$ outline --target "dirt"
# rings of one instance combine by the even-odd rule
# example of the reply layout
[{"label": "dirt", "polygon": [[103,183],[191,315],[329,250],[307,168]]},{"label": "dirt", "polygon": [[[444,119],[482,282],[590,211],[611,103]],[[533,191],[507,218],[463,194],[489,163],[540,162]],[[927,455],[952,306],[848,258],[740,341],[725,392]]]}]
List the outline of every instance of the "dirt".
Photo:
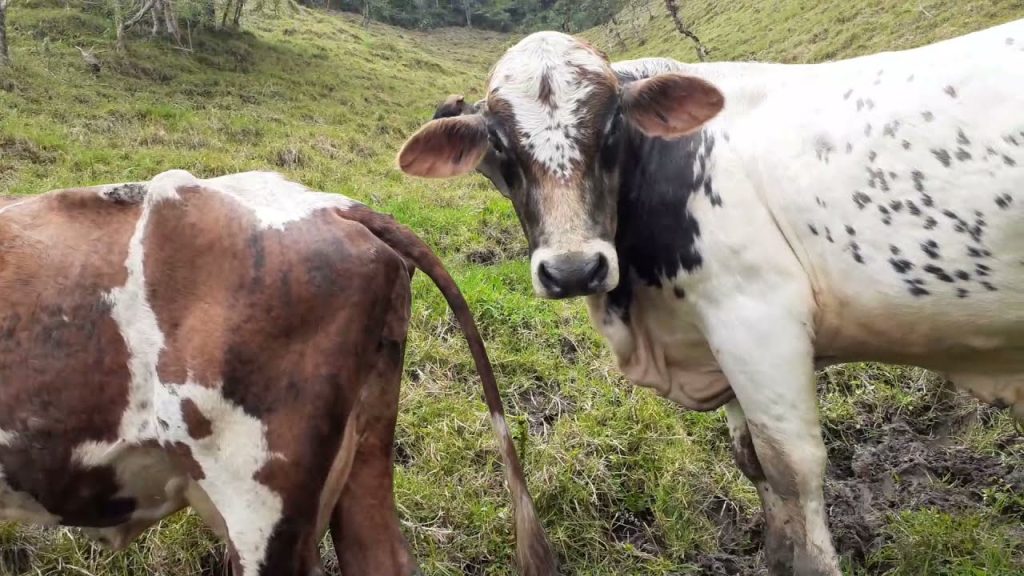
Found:
[{"label": "dirt", "polygon": [[477,225],[481,240],[479,244],[471,247],[465,254],[467,262],[482,266],[493,266],[508,262],[521,261],[528,258],[528,250],[521,238],[523,234],[517,224],[510,224],[505,220],[494,214],[484,213]]},{"label": "dirt", "polygon": [[525,390],[518,395],[515,412],[525,414],[529,423],[529,433],[531,437],[544,438],[550,434],[559,419],[574,412],[575,404],[561,392],[560,386],[557,382],[544,380],[538,378],[534,385]]},{"label": "dirt", "polygon": [[766,576],[767,570],[761,550],[762,538],[763,514],[759,511],[753,514],[744,511],[729,499],[719,496],[714,496],[708,502],[704,509],[705,514],[718,529],[719,552],[701,553],[693,559],[702,574],[713,576],[755,575]]},{"label": "dirt", "polygon": [[33,555],[32,551],[29,547],[16,544],[14,545],[8,545],[0,548],[0,573],[5,574],[27,574],[31,572]]},{"label": "dirt", "polygon": [[[941,426],[923,432],[911,419],[899,418],[883,427],[866,442],[855,447],[849,460],[837,458],[830,467],[825,496],[829,504],[830,524],[837,550],[860,565],[884,544],[882,534],[888,514],[906,510],[935,509],[945,512],[960,513],[985,510],[984,492],[994,489],[1010,493],[1024,491],[1024,467],[955,443],[949,434],[957,427]],[[1024,521],[1024,510],[1014,507],[1001,509],[1001,514]]]},{"label": "dirt", "polygon": [[33,164],[50,164],[56,161],[57,155],[55,152],[42,148],[34,142],[28,139],[16,137],[5,137],[0,139],[0,158],[8,158],[14,160],[19,160]]},{"label": "dirt", "polygon": [[274,160],[276,165],[284,168],[293,169],[298,167],[302,167],[305,163],[305,159],[301,151],[293,147],[289,147],[278,152]]},{"label": "dirt", "polygon": [[623,510],[617,513],[611,524],[611,537],[615,542],[631,544],[637,551],[650,555],[659,555],[663,553],[664,545],[662,538],[656,530],[655,517],[653,510],[646,508],[637,512],[632,512],[628,510]]},{"label": "dirt", "polygon": [[505,257],[500,250],[490,247],[486,247],[470,250],[466,256],[466,260],[470,263],[485,266],[494,265],[503,261]]},{"label": "dirt", "polygon": [[580,347],[573,339],[565,335],[562,335],[560,341],[560,353],[563,359],[569,364],[575,364],[580,352]]},{"label": "dirt", "polygon": [[396,466],[407,468],[413,463],[413,456],[405,442],[402,438],[396,438],[394,445],[394,462]]},{"label": "dirt", "polygon": [[[955,434],[970,422],[990,420],[997,410],[974,403],[960,394],[940,392],[933,401],[922,402],[917,410],[864,406],[857,418],[825,430],[829,459],[825,492],[830,527],[838,553],[860,567],[886,543],[884,529],[891,513],[928,508],[955,513],[987,510],[982,495],[988,490],[997,489],[1005,493],[1024,492],[1024,465],[1013,459],[1004,459],[957,444]],[[715,497],[709,503],[705,512],[719,530],[719,551],[712,553],[699,553],[689,559],[702,574],[760,576],[768,573],[761,548],[764,519],[760,510],[743,512],[725,498]],[[1024,448],[1024,440],[1019,436],[1002,439],[999,448],[1008,452]],[[998,512],[1009,519],[1024,522],[1024,507],[1007,506]]]},{"label": "dirt", "polygon": [[230,565],[227,559],[227,554],[226,547],[222,545],[217,545],[206,552],[199,561],[200,576],[229,576],[231,571]]}]

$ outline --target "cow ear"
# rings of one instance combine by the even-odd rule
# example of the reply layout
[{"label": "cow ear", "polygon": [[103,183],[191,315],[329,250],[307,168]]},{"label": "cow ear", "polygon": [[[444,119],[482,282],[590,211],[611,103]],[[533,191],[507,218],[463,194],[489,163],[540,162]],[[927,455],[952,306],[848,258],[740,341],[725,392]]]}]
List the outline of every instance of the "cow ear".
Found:
[{"label": "cow ear", "polygon": [[699,78],[676,73],[666,73],[631,83],[623,90],[622,103],[625,116],[646,135],[665,138],[675,138],[694,132],[717,115],[724,108],[724,96],[715,86]]},{"label": "cow ear", "polygon": [[449,117],[459,116],[467,112],[464,95],[459,94],[451,94],[436,108],[433,119]]},{"label": "cow ear", "polygon": [[405,174],[429,178],[446,178],[466,174],[475,170],[487,152],[489,144],[486,121],[479,113],[432,120],[426,124],[405,143],[398,156],[398,166]]}]

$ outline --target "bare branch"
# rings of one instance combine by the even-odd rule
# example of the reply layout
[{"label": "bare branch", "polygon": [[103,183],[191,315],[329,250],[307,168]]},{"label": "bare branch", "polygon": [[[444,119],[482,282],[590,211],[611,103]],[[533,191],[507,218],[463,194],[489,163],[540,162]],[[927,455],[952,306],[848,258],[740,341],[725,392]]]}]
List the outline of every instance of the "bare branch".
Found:
[{"label": "bare branch", "polygon": [[174,11],[173,0],[161,0],[161,6],[163,10],[164,23],[167,31],[179,46],[181,45],[181,39],[180,30],[178,24],[177,17]]},{"label": "bare branch", "polygon": [[233,20],[233,25],[236,29],[240,27],[240,21],[245,0],[236,0],[235,9]]},{"label": "bare branch", "polygon": [[665,5],[673,20],[676,28],[680,33],[694,42],[698,57],[700,61],[706,61],[709,54],[708,50],[697,36],[683,23],[677,0],[665,0]]},{"label": "bare branch", "polygon": [[135,15],[123,23],[122,31],[126,31],[140,22],[150,11],[153,7],[155,0],[146,0],[146,2]]},{"label": "bare branch", "polygon": [[90,51],[84,49],[76,45],[75,48],[79,51],[84,62],[90,69],[93,74],[99,74],[102,68],[102,62]]},{"label": "bare branch", "polygon": [[226,27],[232,4],[232,0],[227,0],[225,4],[224,9],[223,15],[220,26],[222,28]]}]

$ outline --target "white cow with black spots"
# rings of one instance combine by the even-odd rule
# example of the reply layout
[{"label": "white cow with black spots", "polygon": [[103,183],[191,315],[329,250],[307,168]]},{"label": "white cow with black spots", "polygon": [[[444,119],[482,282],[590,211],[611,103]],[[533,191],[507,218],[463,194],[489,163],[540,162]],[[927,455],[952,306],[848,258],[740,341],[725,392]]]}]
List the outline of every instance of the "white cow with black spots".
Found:
[{"label": "white cow with black spots", "polygon": [[405,173],[441,178],[480,170],[512,201],[530,242],[533,284],[542,298],[586,296],[593,323],[609,342],[625,375],[694,410],[726,407],[738,465],[757,486],[767,517],[766,551],[773,574],[840,574],[828,528],[822,491],[826,457],[816,405],[814,367],[853,361],[877,361],[925,367],[942,373],[983,400],[1008,406],[1024,417],[1024,59],[1024,20],[920,48],[815,65],[720,63],[692,65],[656,58],[614,63],[583,41],[550,31],[531,35],[509,50],[493,69],[485,101],[449,107],[409,139],[398,159]]}]

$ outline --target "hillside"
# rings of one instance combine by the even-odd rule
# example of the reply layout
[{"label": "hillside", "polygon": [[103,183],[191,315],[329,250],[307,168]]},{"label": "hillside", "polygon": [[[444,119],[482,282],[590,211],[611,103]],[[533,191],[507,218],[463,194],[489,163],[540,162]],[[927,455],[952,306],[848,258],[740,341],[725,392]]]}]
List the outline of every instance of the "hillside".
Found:
[{"label": "hillside", "polygon": [[[680,0],[682,19],[710,51],[710,60],[744,60],[795,63],[817,62],[888,50],[914,47],[1023,17],[1024,0],[855,0],[836,2],[813,0]],[[656,55],[691,61],[698,60],[693,45],[676,30],[662,0],[635,0],[613,22],[586,32],[586,36],[614,56],[622,59]]]},{"label": "hillside", "polygon": [[[347,194],[395,216],[421,234],[444,258],[464,290],[487,340],[540,513],[569,575],[761,574],[758,497],[733,464],[723,415],[687,413],[621,379],[587,322],[582,304],[536,300],[530,288],[525,242],[510,206],[479,177],[429,183],[403,177],[392,165],[397,148],[449,92],[478,96],[488,69],[513,37],[462,29],[419,33],[378,25],[363,28],[355,16],[289,9],[247,14],[242,33],[195,31],[189,52],[145,37],[131,38],[129,57],[116,57],[110,23],[72,0],[70,10],[57,0],[17,1],[9,13],[14,68],[0,76],[0,193],[31,194],[59,187],[148,178],[168,168],[185,168],[202,177],[249,169],[276,169],[312,187]],[[1024,443],[1008,416],[946,391],[933,378],[911,370],[856,365],[822,374],[823,416],[829,448],[831,522],[851,574],[984,574],[1008,576],[1024,572]],[[418,274],[397,441],[397,501],[404,528],[427,575],[511,574],[509,502],[472,363],[438,293]],[[1024,3],[999,0],[819,3],[793,0],[685,3],[685,16],[716,57],[805,61],[921,43],[1024,15]],[[48,531],[0,524],[0,573],[125,575],[221,574],[221,553],[191,515],[178,515],[121,555],[99,552],[67,530]],[[619,16],[624,47],[605,26],[586,34],[615,56],[657,55],[693,56],[692,47],[672,30],[660,2]],[[104,64],[96,76],[84,65],[74,45],[93,50]]]}]

